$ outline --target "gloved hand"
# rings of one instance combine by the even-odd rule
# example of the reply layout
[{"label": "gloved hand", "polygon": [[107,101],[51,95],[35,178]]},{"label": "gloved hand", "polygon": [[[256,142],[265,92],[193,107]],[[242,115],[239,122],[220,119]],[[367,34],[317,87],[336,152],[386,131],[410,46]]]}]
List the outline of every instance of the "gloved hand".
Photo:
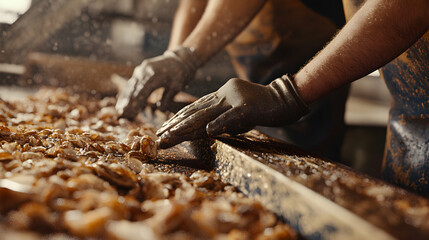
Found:
[{"label": "gloved hand", "polygon": [[236,134],[245,132],[257,125],[264,126],[280,126],[297,121],[309,111],[308,107],[298,94],[291,80],[286,75],[275,80],[266,86],[235,78],[230,80],[216,92],[207,95],[182,109],[162,126],[156,134],[161,137],[158,142],[160,148],[167,148],[175,145],[183,141],[192,140],[209,136],[215,136],[224,133]]},{"label": "gloved hand", "polygon": [[164,111],[168,103],[172,101],[174,96],[183,88],[185,84],[193,78],[197,69],[202,65],[202,61],[198,58],[192,49],[181,47],[173,51],[166,51],[163,55],[145,60],[138,66],[134,69],[133,76],[129,79],[125,88],[120,94],[117,101],[116,108],[121,117],[132,119],[137,115],[139,111],[145,107],[147,103],[147,99],[154,90],[163,87],[165,88],[160,104],[159,109]]}]

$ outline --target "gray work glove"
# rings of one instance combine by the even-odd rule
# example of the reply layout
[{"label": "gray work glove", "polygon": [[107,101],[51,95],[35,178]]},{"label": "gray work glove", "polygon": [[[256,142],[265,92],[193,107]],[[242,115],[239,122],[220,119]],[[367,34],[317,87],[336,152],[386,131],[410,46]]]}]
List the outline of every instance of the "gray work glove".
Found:
[{"label": "gray work glove", "polygon": [[298,94],[291,80],[286,75],[275,80],[266,86],[235,78],[230,80],[216,92],[207,95],[182,109],[162,126],[157,133],[160,138],[158,143],[160,148],[167,148],[175,145],[183,141],[192,140],[209,136],[215,136],[224,133],[236,134],[245,132],[257,125],[264,126],[280,126],[291,123],[296,121],[309,112],[308,107]]},{"label": "gray work glove", "polygon": [[148,98],[154,90],[163,87],[165,88],[160,104],[159,109],[164,111],[167,105],[172,101],[174,96],[194,77],[196,71],[202,62],[198,58],[192,49],[181,47],[173,51],[166,51],[163,55],[145,60],[138,66],[134,70],[133,76],[129,79],[125,88],[119,95],[116,108],[121,117],[132,119],[146,106]]}]

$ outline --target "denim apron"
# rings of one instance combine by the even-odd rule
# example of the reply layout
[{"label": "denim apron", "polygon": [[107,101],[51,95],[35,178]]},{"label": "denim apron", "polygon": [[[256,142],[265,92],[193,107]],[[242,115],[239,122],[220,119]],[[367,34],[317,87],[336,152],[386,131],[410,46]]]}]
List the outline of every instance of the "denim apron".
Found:
[{"label": "denim apron", "polygon": [[[429,32],[426,32],[418,41],[402,54],[379,70],[392,96],[392,100],[389,113],[389,120],[387,124],[387,131],[385,149],[382,171],[382,175],[385,180],[407,189],[415,191],[424,196],[429,196]],[[362,0],[344,0],[345,14],[348,20],[364,1]]]}]

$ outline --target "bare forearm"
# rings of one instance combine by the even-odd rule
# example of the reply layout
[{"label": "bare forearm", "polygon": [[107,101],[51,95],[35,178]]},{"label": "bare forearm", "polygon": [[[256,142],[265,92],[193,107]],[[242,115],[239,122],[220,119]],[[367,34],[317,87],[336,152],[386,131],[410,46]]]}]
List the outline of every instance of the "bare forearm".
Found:
[{"label": "bare forearm", "polygon": [[425,0],[411,0],[407,1],[399,0],[368,0],[339,33],[314,59],[296,74],[295,81],[299,92],[305,102],[312,102],[327,93],[347,83],[355,80],[381,67],[402,53],[421,37],[428,30],[429,22],[429,1]]},{"label": "bare forearm", "polygon": [[173,49],[181,45],[184,41],[190,34],[193,30],[201,18],[203,14],[207,4],[207,0],[180,0],[178,8],[175,15],[169,44],[168,49]]},{"label": "bare forearm", "polygon": [[246,0],[211,0],[208,4],[206,10],[198,24],[188,38],[184,41],[183,46],[194,48],[197,55],[200,56],[203,61],[206,61],[222,49],[226,45],[234,39],[248,24],[264,5],[267,0],[254,0],[250,1]]}]

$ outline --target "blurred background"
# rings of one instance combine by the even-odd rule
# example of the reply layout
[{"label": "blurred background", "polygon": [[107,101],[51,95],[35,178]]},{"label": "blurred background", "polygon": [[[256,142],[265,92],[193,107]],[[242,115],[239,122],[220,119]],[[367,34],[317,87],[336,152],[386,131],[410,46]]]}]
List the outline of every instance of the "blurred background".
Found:
[{"label": "blurred background", "polygon": [[[112,74],[117,74],[125,78],[129,78],[135,65],[140,64],[142,60],[162,54],[167,49],[172,21],[177,5],[177,0],[15,0],[0,0],[0,98],[5,99],[18,99],[36,90],[40,85],[63,86],[70,86],[96,94],[109,95],[115,94],[117,90],[110,80]],[[347,129],[342,151],[342,160],[348,165],[378,178],[382,161],[390,94],[376,71],[361,80],[352,84],[345,117]],[[200,83],[185,87],[185,92],[199,97],[216,90],[229,78],[236,76],[226,53],[222,51],[198,72],[195,81]]]}]

